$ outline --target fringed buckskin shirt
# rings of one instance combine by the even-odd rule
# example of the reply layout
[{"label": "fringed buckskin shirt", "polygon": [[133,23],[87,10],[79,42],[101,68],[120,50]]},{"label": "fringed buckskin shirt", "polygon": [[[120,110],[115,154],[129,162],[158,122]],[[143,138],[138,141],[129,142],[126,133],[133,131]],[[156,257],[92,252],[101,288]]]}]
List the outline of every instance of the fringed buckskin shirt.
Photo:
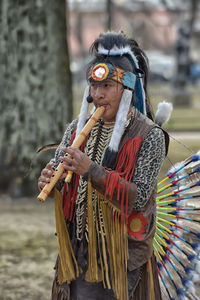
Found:
[{"label": "fringed buckskin shirt", "polygon": [[[128,269],[128,281],[129,299],[135,299],[135,290],[138,283],[144,273],[144,266],[152,256],[153,251],[152,242],[155,231],[155,198],[157,178],[168,149],[168,136],[165,132],[146,117],[138,112],[135,114],[133,109],[132,117],[127,121],[125,131],[119,147],[119,153],[127,143],[135,138],[141,138],[141,142],[138,148],[138,153],[133,174],[129,186],[125,187],[128,199],[127,216],[129,220],[128,231],[128,246],[129,258],[127,267]],[[92,187],[104,195],[106,194],[106,182],[109,171],[102,167],[102,162],[106,148],[109,144],[113,129],[113,125],[105,125],[100,119],[93,128],[87,139],[83,152],[93,161],[88,174],[91,181]],[[80,176],[78,186],[76,202],[75,204],[76,218],[74,225],[70,227],[73,232],[70,236],[75,242],[75,254],[80,265],[84,270],[83,260],[80,259],[81,254],[78,249],[80,245],[81,241],[88,241],[87,218],[87,181],[84,176]],[[61,147],[68,147],[71,143],[71,138],[76,128],[77,120],[74,120],[68,127],[59,146],[56,151],[54,161],[56,167],[59,163],[58,157],[66,153],[61,152]],[[115,205],[120,208],[122,203],[117,199],[116,190],[109,200]],[[140,287],[138,297],[143,293]]]}]

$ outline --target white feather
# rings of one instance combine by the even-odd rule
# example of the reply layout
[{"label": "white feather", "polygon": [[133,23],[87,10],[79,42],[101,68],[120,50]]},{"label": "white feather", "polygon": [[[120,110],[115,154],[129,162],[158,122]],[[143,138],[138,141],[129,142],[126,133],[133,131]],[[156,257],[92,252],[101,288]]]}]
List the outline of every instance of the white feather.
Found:
[{"label": "white feather", "polygon": [[192,275],[192,280],[194,283],[199,282],[200,278],[199,274],[195,273],[193,274]]},{"label": "white feather", "polygon": [[158,108],[155,116],[155,122],[160,126],[168,121],[171,115],[172,109],[173,111],[173,107],[172,103],[164,101],[158,104]]},{"label": "white feather", "polygon": [[187,287],[189,292],[193,294],[195,293],[195,289],[194,285],[192,281],[190,281],[189,280],[188,285]]},{"label": "white feather", "polygon": [[183,226],[183,221],[180,219],[176,219],[176,224],[180,225],[178,226]]},{"label": "white feather", "polygon": [[178,235],[180,237],[182,237],[183,233],[181,230],[177,230],[173,232]]},{"label": "white feather", "polygon": [[176,240],[176,245],[177,245],[182,248],[183,244],[183,242],[179,240]]},{"label": "white feather", "polygon": [[[189,204],[188,203],[187,199],[179,201],[178,202],[178,207],[184,207],[187,205],[185,204]],[[179,220],[181,221],[180,218]]]},{"label": "white feather", "polygon": [[89,84],[85,89],[84,93],[83,98],[82,104],[79,116],[78,121],[76,133],[76,137],[77,137],[83,128],[85,124],[87,118],[88,110],[89,103],[87,102],[87,98],[89,94]]},{"label": "white feather", "polygon": [[195,269],[200,275],[200,261],[198,259],[196,262],[195,260],[196,266],[195,267],[197,268]]},{"label": "white feather", "polygon": [[108,55],[121,55],[128,54],[126,53],[132,54],[132,52],[130,46],[122,47],[118,48],[120,47],[115,46],[111,49],[110,50],[106,49],[100,45],[98,48],[98,52],[99,54]]},{"label": "white feather", "polygon": [[179,300],[188,300],[188,299],[185,295],[181,295],[180,297],[179,295]]},{"label": "white feather", "polygon": [[132,97],[132,93],[130,90],[124,89],[120,103],[118,111],[116,117],[116,121],[114,127],[112,136],[109,144],[109,148],[114,151],[118,151],[118,148],[120,141],[125,129],[125,122],[127,121],[127,117],[131,101]]}]

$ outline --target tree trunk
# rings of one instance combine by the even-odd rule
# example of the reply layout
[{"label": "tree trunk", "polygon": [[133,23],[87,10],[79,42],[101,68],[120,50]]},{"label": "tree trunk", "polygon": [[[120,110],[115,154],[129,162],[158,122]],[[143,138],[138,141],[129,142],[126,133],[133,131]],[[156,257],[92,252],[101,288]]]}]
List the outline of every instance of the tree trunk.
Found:
[{"label": "tree trunk", "polygon": [[35,179],[41,167],[41,161],[46,162],[49,157],[40,157],[37,162],[37,168],[35,164],[35,152],[38,146],[57,141],[61,139],[65,126],[66,122],[71,120],[72,114],[72,87],[71,76],[69,66],[69,54],[66,39],[66,8],[65,0],[37,0],[39,1],[31,0],[2,0],[0,10],[1,41],[0,52],[1,71],[0,76],[1,91],[0,98],[0,111],[1,115],[0,122],[1,129],[0,138],[0,155],[1,159],[0,164],[1,169],[0,182],[0,188],[9,189],[14,186],[12,193],[16,194],[20,193],[21,186],[25,182],[30,182],[36,187],[36,181],[31,181],[30,177]]},{"label": "tree trunk", "polygon": [[185,21],[179,28],[177,39],[175,46],[176,64],[176,74],[174,82],[173,90],[174,98],[174,104],[177,106],[191,106],[191,98],[190,94],[187,89],[187,85],[189,80],[190,64],[190,50],[191,40],[194,28],[194,24],[196,16],[197,7],[198,5],[197,0],[192,0],[191,3],[190,16],[189,20]]},{"label": "tree trunk", "polygon": [[106,0],[106,13],[107,17],[106,26],[106,30],[111,30],[112,26],[112,19],[113,15],[112,11],[113,9],[113,5],[112,0]]}]

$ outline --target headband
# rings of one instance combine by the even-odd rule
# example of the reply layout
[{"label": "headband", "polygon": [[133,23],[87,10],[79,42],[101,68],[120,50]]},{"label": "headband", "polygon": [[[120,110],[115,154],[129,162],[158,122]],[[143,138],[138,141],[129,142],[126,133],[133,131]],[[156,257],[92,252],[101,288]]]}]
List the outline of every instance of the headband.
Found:
[{"label": "headband", "polygon": [[135,74],[131,72],[123,70],[122,68],[116,67],[108,63],[99,63],[91,67],[90,74],[90,78],[94,80],[95,81],[102,81],[108,79],[110,79],[116,81],[120,83],[125,87],[129,88],[132,90],[134,90],[135,89],[136,79],[137,78]]}]

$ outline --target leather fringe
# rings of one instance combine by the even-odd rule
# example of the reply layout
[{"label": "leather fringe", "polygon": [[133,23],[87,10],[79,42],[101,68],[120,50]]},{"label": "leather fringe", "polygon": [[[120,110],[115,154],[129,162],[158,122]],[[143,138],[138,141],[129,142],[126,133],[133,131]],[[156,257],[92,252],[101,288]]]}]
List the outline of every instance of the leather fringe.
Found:
[{"label": "leather fringe", "polygon": [[68,284],[66,283],[61,284],[63,285],[58,285],[57,280],[57,273],[56,273],[53,283],[52,287],[52,291],[51,300],[70,300],[70,289]]},{"label": "leather fringe", "polygon": [[[116,165],[115,170],[109,171],[106,181],[105,198],[106,199],[112,200],[113,195],[114,191],[117,191],[117,199],[118,201],[121,193],[121,220],[123,220],[124,210],[125,207],[125,219],[127,218],[128,202],[128,191],[129,187],[134,171],[137,160],[137,158],[142,141],[142,137],[137,136],[133,139],[129,139],[123,147],[118,156]],[[121,178],[125,178],[121,185]],[[125,187],[127,182],[127,188]]]},{"label": "leather fringe", "polygon": [[[128,300],[127,262],[128,258],[128,249],[127,228],[125,220],[121,220],[121,211],[117,208],[109,201],[105,201],[103,195],[92,189],[91,183],[88,181],[88,235],[89,239],[88,244],[88,269],[86,273],[85,280],[89,282],[96,282],[103,281],[104,288],[112,289],[115,295],[118,300]],[[59,246],[59,253],[57,279],[59,286],[65,282],[69,283],[80,275],[77,262],[74,254],[66,225],[62,207],[62,196],[59,191],[55,190],[54,193],[55,206],[56,228]],[[92,197],[94,191],[96,200],[92,201]],[[99,261],[97,261],[97,257],[99,257]]]},{"label": "leather fringe", "polygon": [[133,300],[137,299],[138,300],[144,300],[142,299],[149,300],[162,300],[161,292],[159,282],[158,276],[156,259],[154,255],[153,254],[150,260],[149,258],[149,261],[143,265],[141,275],[133,290],[130,292],[129,296],[129,300]]},{"label": "leather fringe", "polygon": [[78,266],[72,247],[68,231],[66,225],[62,207],[62,197],[61,193],[57,190],[55,189],[54,193],[55,213],[56,225],[56,229],[58,240],[59,248],[58,269],[58,283],[61,284],[65,282],[69,283],[77,277],[79,276],[79,271]]},{"label": "leather fringe", "polygon": [[96,231],[94,221],[93,207],[92,198],[92,190],[91,183],[88,183],[88,236],[89,240],[88,245],[88,269],[85,276],[85,280],[89,282],[98,282],[102,280],[101,276],[100,275],[100,271],[98,268],[97,264],[96,241],[97,241],[96,236]]},{"label": "leather fringe", "polygon": [[[88,226],[89,240],[88,244],[89,260],[87,275],[85,279],[90,282],[98,281],[100,279],[97,263],[97,252],[98,250],[102,279],[104,288],[112,289],[115,295],[118,300],[128,300],[127,264],[128,256],[128,246],[126,222],[121,220],[121,211],[108,201],[104,201],[104,196],[96,191],[95,192],[95,200],[92,204],[92,190],[91,183],[88,181]],[[94,217],[93,210],[98,214],[98,217],[95,213],[96,227],[94,224]],[[96,247],[96,239],[97,241],[97,247]]]},{"label": "leather fringe", "polygon": [[152,268],[151,259],[149,259],[148,262],[149,273],[150,289],[150,298],[151,300],[155,300],[154,285],[154,281],[153,277]]}]

